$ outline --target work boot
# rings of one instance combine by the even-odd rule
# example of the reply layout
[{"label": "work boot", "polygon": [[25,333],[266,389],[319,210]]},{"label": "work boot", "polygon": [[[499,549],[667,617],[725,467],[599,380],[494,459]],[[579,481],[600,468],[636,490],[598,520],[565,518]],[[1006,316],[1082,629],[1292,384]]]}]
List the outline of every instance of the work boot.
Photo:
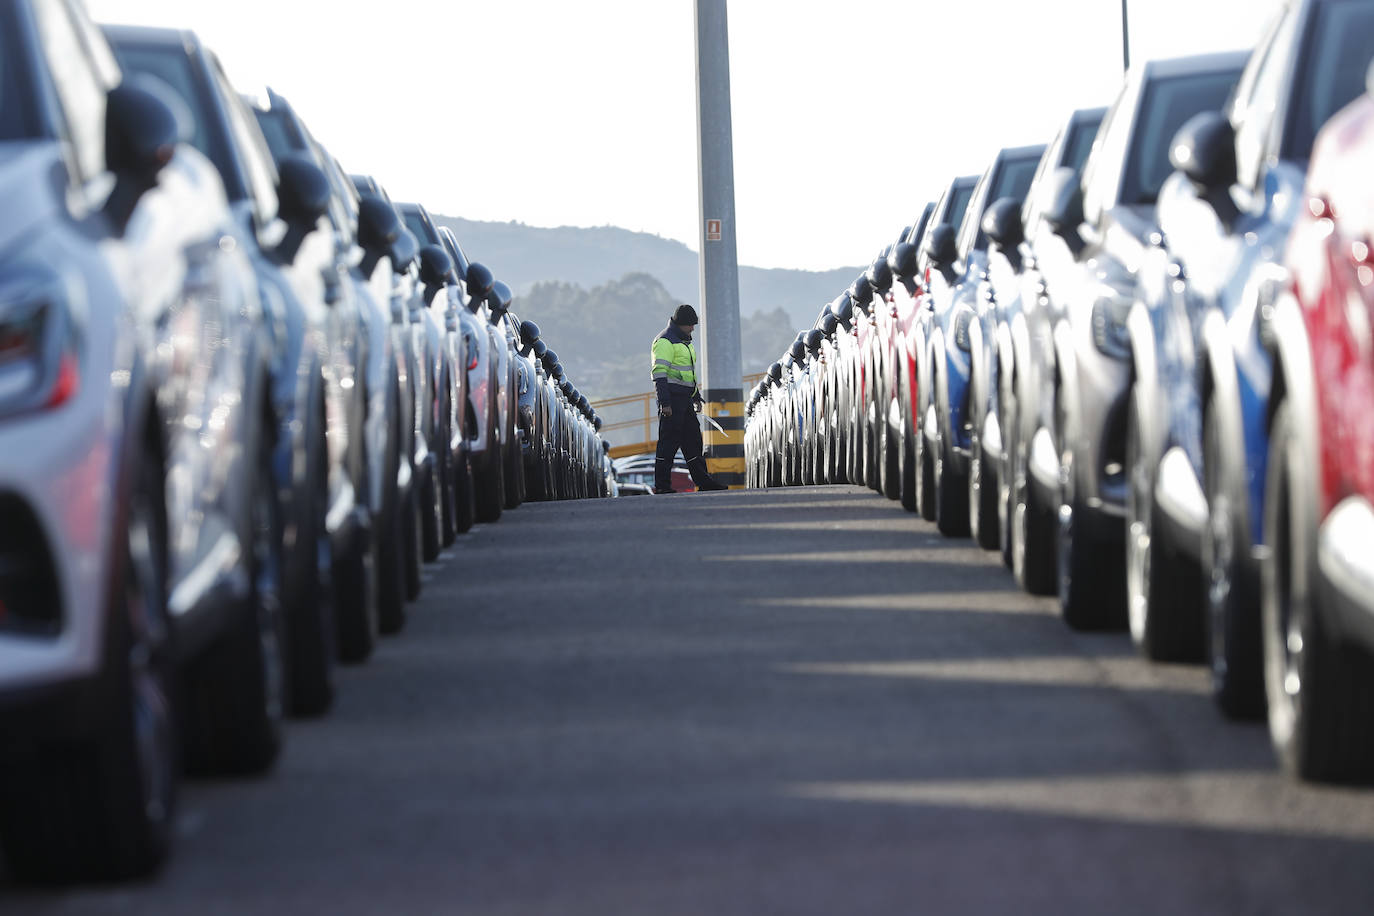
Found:
[{"label": "work boot", "polygon": [[704,457],[699,457],[688,462],[688,469],[694,483],[699,491],[711,491],[728,490],[727,486],[714,479],[707,471]]},{"label": "work boot", "polygon": [[664,495],[673,494],[681,492],[673,489],[671,487],[667,488],[662,488],[655,486],[652,491],[656,495]]},{"label": "work boot", "polygon": [[655,458],[655,475],[653,491],[657,494],[674,493],[671,483],[672,459]]}]

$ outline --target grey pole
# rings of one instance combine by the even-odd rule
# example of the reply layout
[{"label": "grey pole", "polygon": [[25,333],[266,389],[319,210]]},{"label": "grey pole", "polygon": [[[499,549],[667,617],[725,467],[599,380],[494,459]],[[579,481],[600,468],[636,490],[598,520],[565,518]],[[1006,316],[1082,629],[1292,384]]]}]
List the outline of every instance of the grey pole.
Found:
[{"label": "grey pole", "polygon": [[700,230],[700,289],[704,344],[706,410],[725,432],[707,434],[708,469],[718,480],[732,486],[744,485],[743,403],[738,274],[736,239],[726,0],[695,0],[696,25]]},{"label": "grey pole", "polygon": [[1129,39],[1128,0],[1122,0],[1121,4],[1122,10],[1122,39],[1123,61],[1123,70],[1129,70],[1130,66]]}]

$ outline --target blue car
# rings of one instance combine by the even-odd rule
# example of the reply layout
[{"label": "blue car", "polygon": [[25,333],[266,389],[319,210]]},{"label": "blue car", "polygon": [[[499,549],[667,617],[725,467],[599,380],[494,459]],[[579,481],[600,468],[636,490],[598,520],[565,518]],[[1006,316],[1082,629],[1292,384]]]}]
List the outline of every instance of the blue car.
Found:
[{"label": "blue car", "polygon": [[1260,550],[1273,367],[1265,337],[1265,313],[1287,280],[1280,261],[1300,206],[1314,135],[1327,118],[1361,93],[1374,42],[1374,3],[1367,0],[1296,0],[1285,5],[1252,55],[1226,110],[1201,114],[1186,125],[1171,145],[1174,172],[1164,183],[1158,199],[1159,229],[1144,256],[1129,325],[1134,378],[1126,462],[1130,470],[1126,556],[1129,621],[1133,640],[1143,655],[1158,659],[1209,658],[1215,699],[1230,716],[1255,716],[1263,713],[1257,555]]},{"label": "blue car", "polygon": [[[1044,150],[1044,145],[1002,149],[979,179],[952,245],[948,241],[930,247],[933,269],[927,293],[931,314],[927,342],[931,372],[927,418],[922,430],[934,465],[935,519],[938,529],[947,536],[966,536],[974,526],[984,525],[996,532],[995,500],[982,498],[983,465],[968,400],[975,326],[978,319],[980,286],[986,277],[988,238],[982,227],[984,212],[996,200],[1009,198],[1019,202],[1025,196]],[[985,503],[992,511],[973,518],[971,507],[983,508]],[[988,469],[994,485],[986,488],[989,495],[995,497],[995,471]]]}]

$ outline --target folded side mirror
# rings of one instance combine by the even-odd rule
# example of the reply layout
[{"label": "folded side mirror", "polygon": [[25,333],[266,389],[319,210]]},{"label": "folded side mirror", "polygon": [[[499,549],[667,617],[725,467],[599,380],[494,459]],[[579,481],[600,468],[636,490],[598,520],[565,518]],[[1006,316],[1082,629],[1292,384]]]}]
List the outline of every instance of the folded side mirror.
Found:
[{"label": "folded side mirror", "polygon": [[935,269],[943,271],[953,265],[958,256],[955,228],[946,222],[934,228],[926,238],[923,253],[926,258]]},{"label": "folded side mirror", "polygon": [[1063,238],[1075,255],[1083,249],[1084,243],[1079,229],[1084,219],[1083,208],[1083,193],[1080,179],[1076,171],[1068,167],[1060,167],[1050,175],[1046,190],[1044,219],[1053,232]]},{"label": "folded side mirror", "polygon": [[839,323],[837,318],[833,312],[827,311],[820,320],[820,329],[826,338],[833,338],[835,334]]},{"label": "folded side mirror", "polygon": [[824,337],[823,332],[818,329],[814,329],[806,333],[805,342],[805,348],[813,355],[819,353]]},{"label": "folded side mirror", "polygon": [[768,378],[772,381],[774,385],[779,385],[781,382],[783,368],[780,362],[776,362],[771,364],[767,372]]},{"label": "folded side mirror", "polygon": [[475,313],[481,305],[491,294],[495,281],[491,271],[479,262],[473,262],[469,266],[464,279],[469,299],[468,309]]},{"label": "folded side mirror", "polygon": [[526,347],[532,347],[539,339],[541,335],[538,325],[528,319],[521,322],[519,329],[519,333],[521,341]]},{"label": "folded side mirror", "polygon": [[554,369],[559,363],[559,358],[557,353],[550,348],[546,348],[546,352],[542,358],[545,366],[546,371],[552,378],[554,375]]},{"label": "folded side mirror", "polygon": [[873,286],[865,275],[860,275],[851,286],[848,291],[853,305],[865,313],[873,298],[874,292]]},{"label": "folded side mirror", "polygon": [[398,236],[392,245],[389,254],[393,264],[393,268],[399,273],[406,273],[415,262],[419,254],[419,244],[415,236],[407,229],[402,227]]},{"label": "folded side mirror", "polygon": [[868,269],[865,275],[870,285],[877,294],[884,294],[890,290],[893,282],[893,272],[888,264],[887,257],[889,252],[875,260]]},{"label": "folded side mirror", "polygon": [[545,356],[548,351],[547,345],[541,340],[536,340],[532,347],[532,352],[536,358],[543,362]]},{"label": "folded side mirror", "polygon": [[847,332],[852,329],[853,317],[853,300],[849,293],[845,292],[831,304],[830,309]]},{"label": "folded side mirror", "polygon": [[427,245],[421,248],[419,256],[421,282],[425,285],[427,299],[453,280],[453,266],[452,259],[442,247],[435,245]]},{"label": "folded side mirror", "polygon": [[794,341],[788,351],[792,359],[799,363],[805,359],[806,353],[806,346],[804,340],[800,339]]},{"label": "folded side mirror", "polygon": [[1177,132],[1170,147],[1170,161],[1173,167],[1184,174],[1202,196],[1228,188],[1236,182],[1236,166],[1235,132],[1228,118],[1220,112],[1208,111],[1193,116]]},{"label": "folded side mirror", "polygon": [[1009,254],[1015,251],[1024,239],[1024,227],[1021,216],[1021,206],[1014,198],[999,198],[985,212],[981,228],[992,243],[1004,252]]},{"label": "folded side mirror", "polygon": [[357,239],[365,254],[361,268],[364,276],[370,276],[382,258],[387,257],[400,236],[402,225],[393,207],[377,195],[363,194],[359,204]]},{"label": "folded side mirror", "polygon": [[162,170],[170,163],[183,136],[182,124],[171,105],[162,98],[165,93],[155,81],[127,78],[107,94],[104,138],[106,166],[117,178],[116,188],[107,205],[107,212],[122,232],[138,200],[155,185]]},{"label": "folded side mirror", "polygon": [[486,299],[490,315],[490,319],[493,324],[498,324],[509,310],[512,302],[512,293],[509,287],[502,281],[495,281]]},{"label": "folded side mirror", "polygon": [[894,277],[901,282],[907,282],[916,280],[919,272],[918,263],[918,253],[916,245],[909,241],[905,241],[895,246],[887,261],[889,269]]}]

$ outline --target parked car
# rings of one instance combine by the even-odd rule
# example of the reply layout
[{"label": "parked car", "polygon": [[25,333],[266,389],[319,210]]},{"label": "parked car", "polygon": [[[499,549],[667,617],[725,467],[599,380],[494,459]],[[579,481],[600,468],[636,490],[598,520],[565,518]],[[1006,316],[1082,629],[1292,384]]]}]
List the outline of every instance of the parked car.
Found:
[{"label": "parked car", "polygon": [[1054,234],[1037,240],[1033,266],[1024,271],[1035,305],[1026,309],[1029,358],[1017,366],[1028,374],[1027,396],[1018,403],[1029,461],[1024,506],[1016,510],[1023,526],[1054,518],[1052,531],[1022,529],[1023,542],[1054,535],[1055,581],[1063,619],[1074,628],[1115,628],[1127,622],[1123,554],[1127,489],[1124,463],[1131,368],[1126,320],[1134,297],[1137,267],[1155,227],[1154,203],[1169,169],[1169,146],[1180,125],[1197,113],[1221,107],[1239,75],[1245,55],[1228,53],[1147,62],[1132,68],[1103,123],[1080,178],[1071,168],[1056,171],[1050,183],[1044,217]]},{"label": "parked car", "polygon": [[[997,466],[999,543],[1006,564],[1023,584],[1026,551],[1032,552],[1032,570],[1053,570],[1053,561],[1039,561],[1034,552],[1053,550],[1054,537],[1030,544],[1016,538],[1015,507],[1022,501],[1026,482],[1025,448],[1021,449],[1017,405],[1023,394],[1023,376],[1018,371],[1018,359],[1027,349],[1025,269],[1033,264],[1033,245],[1050,231],[1043,223],[1044,191],[1052,174],[1063,167],[1080,174],[1106,112],[1105,107],[1074,110],[1045,150],[1022,205],[1010,199],[995,201],[984,216],[984,229],[990,241],[986,286],[980,296],[987,298],[987,306],[980,310],[980,331],[990,376],[984,388],[988,401],[982,409],[981,449]],[[1037,585],[1036,592],[1053,591],[1053,582]]]},{"label": "parked car", "polygon": [[[286,158],[280,177],[256,122],[228,81],[216,57],[192,33],[170,29],[107,27],[105,32],[125,68],[162,80],[176,92],[192,119],[194,143],[218,168],[235,218],[233,238],[253,263],[264,308],[263,328],[272,346],[271,395],[275,422],[273,468],[283,526],[283,595],[291,666],[291,709],[300,714],[320,714],[332,703],[336,624],[328,586],[332,563],[331,513],[337,527],[359,522],[352,513],[346,456],[355,434],[349,425],[351,393],[342,383],[350,374],[347,338],[356,333],[356,313],[341,301],[342,281],[332,234],[323,230],[330,195],[327,179],[318,167],[300,154]],[[336,532],[345,544],[358,540],[352,532]],[[340,296],[337,308],[325,299]],[[350,559],[364,562],[360,551]]]},{"label": "parked car", "polygon": [[0,82],[0,195],[6,215],[0,241],[0,469],[0,640],[0,837],[11,872],[24,880],[108,879],[147,874],[163,862],[172,841],[180,760],[216,772],[259,772],[278,755],[287,687],[280,602],[281,538],[272,460],[277,433],[261,307],[247,251],[220,241],[237,236],[222,183],[211,161],[182,139],[176,99],[164,85],[125,74],[78,3],[21,1],[0,5],[0,61],[26,78]]},{"label": "parked car", "polygon": [[1262,323],[1262,337],[1275,359],[1262,523],[1261,616],[1264,679],[1270,736],[1284,771],[1298,778],[1342,782],[1374,780],[1374,594],[1369,545],[1374,542],[1374,430],[1368,409],[1374,394],[1374,276],[1374,206],[1366,168],[1374,151],[1374,99],[1367,93],[1328,122],[1319,135],[1285,259],[1291,277]]},{"label": "parked car", "polygon": [[1253,717],[1263,712],[1256,550],[1261,545],[1272,363],[1258,335],[1239,332],[1256,326],[1286,280],[1278,261],[1302,204],[1303,175],[1316,131],[1329,116],[1360,93],[1374,35],[1374,4],[1365,1],[1285,3],[1253,55],[1227,108],[1192,120],[1171,145],[1176,173],[1164,184],[1159,201],[1160,233],[1144,258],[1131,339],[1138,382],[1133,391],[1131,476],[1127,561],[1132,637],[1144,655],[1161,658],[1209,658],[1215,699],[1226,714]]},{"label": "parked car", "polygon": [[957,536],[971,533],[984,547],[996,546],[996,467],[983,461],[982,437],[987,391],[994,382],[985,359],[979,314],[988,311],[983,283],[986,278],[988,238],[982,224],[986,210],[996,200],[1009,199],[1019,204],[1024,198],[1045,149],[1044,145],[1001,149],[976,184],[952,247],[948,235],[935,230],[945,242],[928,248],[932,270],[924,298],[931,313],[928,335],[930,378],[925,397],[929,422],[922,429],[935,492],[935,521],[941,533]]}]

